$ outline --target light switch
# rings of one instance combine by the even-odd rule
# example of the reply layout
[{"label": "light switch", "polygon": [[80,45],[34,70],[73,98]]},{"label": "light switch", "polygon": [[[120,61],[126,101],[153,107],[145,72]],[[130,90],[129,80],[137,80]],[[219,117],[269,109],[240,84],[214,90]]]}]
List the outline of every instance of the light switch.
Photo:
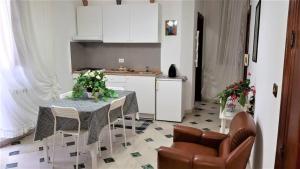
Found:
[{"label": "light switch", "polygon": [[275,82],[273,85],[273,94],[275,98],[277,98],[278,90],[278,86]]}]

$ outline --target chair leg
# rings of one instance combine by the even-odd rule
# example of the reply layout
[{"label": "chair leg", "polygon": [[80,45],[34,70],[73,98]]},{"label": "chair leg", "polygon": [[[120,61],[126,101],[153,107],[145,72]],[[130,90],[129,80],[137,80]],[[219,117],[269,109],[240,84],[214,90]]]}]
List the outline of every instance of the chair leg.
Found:
[{"label": "chair leg", "polygon": [[122,117],[123,121],[123,128],[124,140],[124,144],[125,148],[127,148],[127,144],[126,131],[125,121],[124,116]]},{"label": "chair leg", "polygon": [[134,136],[136,133],[136,120],[135,122],[136,118],[136,113],[132,114],[132,132]]},{"label": "chair leg", "polygon": [[55,151],[55,142],[56,138],[55,140],[56,134],[56,132],[54,132],[53,139],[53,146],[52,159],[52,168],[54,169],[54,165]]},{"label": "chair leg", "polygon": [[99,136],[98,143],[98,150],[100,157],[102,156],[101,153],[101,140]]},{"label": "chair leg", "polygon": [[76,169],[78,169],[79,153],[79,136],[77,136],[77,142],[76,147],[77,145],[77,150],[76,163]]},{"label": "chair leg", "polygon": [[61,132],[61,145],[64,146],[64,134],[65,133]]},{"label": "chair leg", "polygon": [[113,154],[112,143],[112,133],[110,124],[108,125],[109,129],[109,136],[110,146],[110,150],[111,154]]}]

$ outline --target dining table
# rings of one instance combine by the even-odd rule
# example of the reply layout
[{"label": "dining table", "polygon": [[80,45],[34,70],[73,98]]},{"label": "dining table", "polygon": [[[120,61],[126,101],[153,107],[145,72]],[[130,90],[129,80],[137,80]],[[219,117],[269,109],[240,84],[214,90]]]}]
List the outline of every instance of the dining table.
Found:
[{"label": "dining table", "polygon": [[[112,101],[119,98],[126,96],[125,102],[123,107],[123,111],[124,115],[135,114],[138,112],[138,105],[135,91],[117,91],[118,97],[116,98],[111,98],[104,100],[102,99],[98,100],[92,99],[85,97],[81,99],[75,99],[71,98],[59,99],[52,100],[39,107],[37,122],[34,137],[34,141],[42,141],[46,151],[45,152],[48,160],[48,150],[47,146],[48,138],[53,135],[54,129],[54,117],[51,111],[51,106],[71,107],[75,108],[79,113],[80,120],[81,124],[81,129],[87,130],[87,137],[85,141],[86,145],[86,149],[90,152],[92,160],[92,169],[96,169],[97,167],[98,143],[98,139],[101,131],[104,127],[108,125],[108,118],[109,108]],[[77,120],[65,118],[59,118],[58,116],[56,130],[76,130],[78,125]],[[121,109],[115,109],[110,115],[111,121],[115,120],[121,116]]]}]

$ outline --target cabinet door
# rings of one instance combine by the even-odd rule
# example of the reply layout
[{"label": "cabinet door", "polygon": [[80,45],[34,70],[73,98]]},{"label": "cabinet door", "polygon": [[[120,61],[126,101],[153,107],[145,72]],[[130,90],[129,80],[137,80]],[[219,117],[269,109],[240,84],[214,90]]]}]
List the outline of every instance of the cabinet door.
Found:
[{"label": "cabinet door", "polygon": [[85,37],[89,38],[90,37],[102,39],[102,14],[101,7],[97,6],[90,6],[84,7],[86,6],[79,6],[81,7],[77,7],[77,36],[80,37]]},{"label": "cabinet door", "polygon": [[141,4],[139,5],[132,5],[131,8],[131,41],[134,42],[152,42],[154,43],[159,41],[159,36],[158,27],[159,29],[158,21],[159,23],[158,16],[158,4]]},{"label": "cabinet door", "polygon": [[164,81],[163,80],[161,81],[157,81],[157,87],[156,85],[157,90],[156,97],[156,119],[159,120],[170,121],[181,122],[182,120],[183,115],[182,104],[182,82],[180,81],[172,81],[168,80]]},{"label": "cabinet door", "polygon": [[104,6],[103,11],[103,41],[106,42],[114,43],[123,42],[129,42],[130,40],[130,10],[128,6],[126,5],[115,5],[111,6]]},{"label": "cabinet door", "polygon": [[137,100],[138,101],[139,113],[154,114],[155,114],[155,77],[135,76],[128,76],[127,85],[127,90],[131,90],[136,92]]}]

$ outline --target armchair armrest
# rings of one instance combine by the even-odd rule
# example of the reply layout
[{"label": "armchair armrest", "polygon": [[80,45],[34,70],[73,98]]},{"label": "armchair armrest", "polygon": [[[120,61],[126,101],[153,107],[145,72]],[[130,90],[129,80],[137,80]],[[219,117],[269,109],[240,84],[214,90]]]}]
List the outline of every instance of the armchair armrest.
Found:
[{"label": "armchair armrest", "polygon": [[173,142],[185,142],[196,143],[200,143],[200,139],[201,139],[203,133],[202,130],[197,129],[195,128],[184,126],[176,125],[174,128],[174,133]]},{"label": "armchair armrest", "polygon": [[223,140],[228,136],[224,134],[211,131],[206,131],[208,132],[203,132],[200,142],[200,144],[214,148],[219,148],[219,146]]},{"label": "armchair armrest", "polygon": [[219,157],[206,156],[202,155],[195,155],[193,161],[193,169],[225,169],[225,160]]},{"label": "armchair armrest", "polygon": [[193,158],[193,154],[188,154],[176,149],[172,148],[164,147],[160,147],[158,151],[158,164],[157,162],[158,169],[191,169],[192,167]]}]

